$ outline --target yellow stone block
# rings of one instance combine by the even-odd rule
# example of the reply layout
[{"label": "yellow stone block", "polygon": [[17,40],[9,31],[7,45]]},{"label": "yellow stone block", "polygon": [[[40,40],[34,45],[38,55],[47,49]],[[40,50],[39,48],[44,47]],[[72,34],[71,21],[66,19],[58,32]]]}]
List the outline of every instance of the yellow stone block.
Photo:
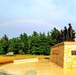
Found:
[{"label": "yellow stone block", "polygon": [[63,42],[61,43],[60,43],[52,47],[51,46],[51,50],[50,57],[51,55],[50,59],[51,61],[64,68],[75,68],[76,66],[76,42]]}]

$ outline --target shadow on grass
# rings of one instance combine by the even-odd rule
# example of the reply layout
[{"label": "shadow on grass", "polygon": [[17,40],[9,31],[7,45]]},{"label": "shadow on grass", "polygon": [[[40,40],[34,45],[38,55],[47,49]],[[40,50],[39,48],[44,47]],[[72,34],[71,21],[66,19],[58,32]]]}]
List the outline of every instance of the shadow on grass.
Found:
[{"label": "shadow on grass", "polygon": [[38,73],[34,70],[29,70],[31,71],[27,71],[25,75],[36,75]]}]

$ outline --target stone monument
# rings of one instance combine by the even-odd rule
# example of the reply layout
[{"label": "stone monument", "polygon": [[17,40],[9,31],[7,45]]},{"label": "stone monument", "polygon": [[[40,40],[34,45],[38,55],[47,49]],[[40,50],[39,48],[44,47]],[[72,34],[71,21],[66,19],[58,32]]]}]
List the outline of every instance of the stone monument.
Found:
[{"label": "stone monument", "polygon": [[61,29],[61,32],[60,30],[56,38],[58,44],[59,43],[66,41],[74,41],[73,36],[73,30],[71,24],[72,23],[67,24],[69,25],[68,29],[65,25],[64,29]]},{"label": "stone monument", "polygon": [[69,40],[73,40],[72,37],[72,27],[70,23],[67,25],[69,25],[68,32]]},{"label": "stone monument", "polygon": [[70,23],[68,24],[69,26],[68,30],[65,26],[63,32],[62,29],[59,35],[58,33],[59,40],[58,38],[59,43],[51,47],[50,56],[50,60],[63,68],[76,68],[76,42],[74,41],[70,41],[68,40],[73,40],[72,37],[72,27]]},{"label": "stone monument", "polygon": [[67,29],[65,25],[64,30],[64,41],[67,41]]}]

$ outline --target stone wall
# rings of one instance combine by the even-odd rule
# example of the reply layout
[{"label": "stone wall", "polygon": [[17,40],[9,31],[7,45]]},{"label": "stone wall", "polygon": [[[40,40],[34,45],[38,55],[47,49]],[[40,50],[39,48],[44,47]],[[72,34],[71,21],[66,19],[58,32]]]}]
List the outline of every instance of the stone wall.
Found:
[{"label": "stone wall", "polygon": [[[76,68],[76,53],[75,55],[76,49],[76,42],[65,42],[64,45],[65,45],[64,50],[64,68]],[[73,53],[72,55],[72,51],[74,51]]]},{"label": "stone wall", "polygon": [[51,48],[51,56],[50,60],[60,66],[64,68],[76,68],[76,42],[64,42],[60,43],[56,45]]},{"label": "stone wall", "polygon": [[64,47],[63,43],[59,43],[61,44],[58,44],[52,47],[51,50],[51,56],[50,60],[55,63],[62,67],[63,67],[64,54]]}]

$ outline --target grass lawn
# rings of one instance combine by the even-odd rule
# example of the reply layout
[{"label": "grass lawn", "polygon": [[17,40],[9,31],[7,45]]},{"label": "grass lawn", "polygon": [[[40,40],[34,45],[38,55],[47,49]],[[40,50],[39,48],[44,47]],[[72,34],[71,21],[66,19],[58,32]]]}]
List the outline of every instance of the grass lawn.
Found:
[{"label": "grass lawn", "polygon": [[42,59],[46,58],[50,58],[50,56],[42,55],[32,55],[27,54],[23,55],[19,55],[9,56],[0,55],[0,64],[6,63],[13,62],[13,60],[22,59],[35,58]]}]

